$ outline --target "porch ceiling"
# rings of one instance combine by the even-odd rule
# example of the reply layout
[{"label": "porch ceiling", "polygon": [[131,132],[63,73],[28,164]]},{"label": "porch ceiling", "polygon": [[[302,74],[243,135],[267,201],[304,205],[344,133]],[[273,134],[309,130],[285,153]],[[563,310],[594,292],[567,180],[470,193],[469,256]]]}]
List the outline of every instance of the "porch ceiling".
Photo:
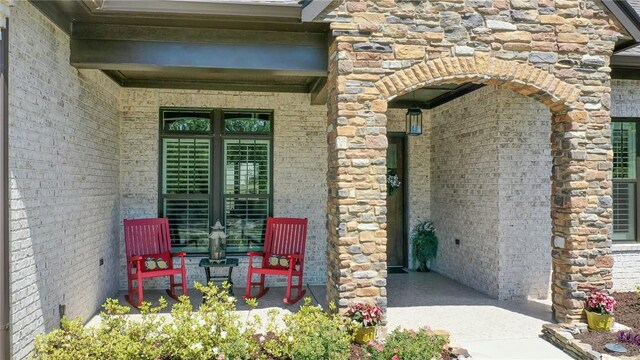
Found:
[{"label": "porch ceiling", "polygon": [[453,84],[442,84],[437,86],[422,88],[398,97],[390,102],[388,106],[391,108],[400,108],[419,107],[423,109],[431,109],[448,102],[456,98],[476,90],[484,86],[484,85],[470,83],[465,85]]},{"label": "porch ceiling", "polygon": [[190,88],[246,91],[309,92],[316,103],[324,104],[323,87],[327,74],[328,24],[304,21],[313,18],[329,4],[329,0],[318,0],[301,2],[290,0],[242,0],[236,1],[192,0],[121,1],[113,0],[31,0],[31,2],[71,37],[70,63],[77,68],[100,69],[123,87]]}]

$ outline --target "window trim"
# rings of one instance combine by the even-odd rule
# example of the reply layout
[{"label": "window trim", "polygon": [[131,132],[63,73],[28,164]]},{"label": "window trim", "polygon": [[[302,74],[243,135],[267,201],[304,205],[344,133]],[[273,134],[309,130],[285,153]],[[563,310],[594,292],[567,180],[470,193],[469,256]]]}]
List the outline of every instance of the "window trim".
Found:
[{"label": "window trim", "polygon": [[[640,225],[640,214],[638,205],[640,202],[640,137],[640,131],[636,131],[636,180],[628,179],[617,179],[613,178],[613,166],[611,170],[612,172],[612,192],[614,183],[628,183],[635,184],[635,203],[633,204],[635,213],[635,222],[634,226],[635,230],[634,240],[613,240],[613,217],[612,215],[611,239],[612,245],[636,244],[640,243],[640,230],[638,225]],[[611,123],[618,122],[635,122],[637,130],[640,130],[640,117],[611,117]],[[613,150],[613,138],[611,134],[611,144]],[[612,132],[612,127],[610,127],[610,131]]]},{"label": "window trim", "polygon": [[[269,203],[266,216],[273,216],[274,182],[274,143],[275,121],[274,111],[270,109],[234,108],[221,108],[166,106],[160,106],[158,116],[158,150],[157,213],[159,217],[163,217],[163,200],[173,195],[162,195],[163,171],[163,140],[167,138],[210,139],[210,161],[209,165],[210,171],[209,215],[210,224],[214,224],[217,219],[226,227],[224,220],[225,193],[223,193],[225,176],[224,170],[224,143],[225,139],[244,140],[269,140],[269,194],[260,196],[267,198]],[[170,131],[164,131],[163,112],[168,110],[179,111],[209,111],[211,125],[209,133]],[[228,133],[224,131],[224,112],[250,112],[269,113],[270,129],[269,134],[242,133]],[[188,252],[186,256],[199,256],[206,255],[208,251],[203,252]],[[227,254],[235,256],[246,255],[246,252],[227,252]],[[179,197],[194,195],[204,198],[203,194],[184,194]]]}]

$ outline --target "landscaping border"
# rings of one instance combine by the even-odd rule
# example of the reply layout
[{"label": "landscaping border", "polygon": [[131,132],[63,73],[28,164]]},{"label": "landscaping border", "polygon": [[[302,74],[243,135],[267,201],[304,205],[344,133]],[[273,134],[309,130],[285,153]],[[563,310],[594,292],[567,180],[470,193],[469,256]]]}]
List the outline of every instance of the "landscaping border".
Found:
[{"label": "landscaping border", "polygon": [[591,345],[585,343],[575,338],[573,335],[588,331],[586,324],[582,323],[568,324],[564,322],[559,324],[543,324],[542,334],[542,338],[558,347],[571,356],[576,359],[601,360],[632,360],[638,358],[627,356],[614,356],[593,350]]}]

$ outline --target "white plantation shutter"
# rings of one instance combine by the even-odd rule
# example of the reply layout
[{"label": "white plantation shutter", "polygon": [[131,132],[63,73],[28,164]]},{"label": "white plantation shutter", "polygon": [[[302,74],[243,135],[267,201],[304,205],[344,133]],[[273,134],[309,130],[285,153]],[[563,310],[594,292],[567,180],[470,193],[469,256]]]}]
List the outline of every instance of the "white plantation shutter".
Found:
[{"label": "white plantation shutter", "polygon": [[613,122],[611,126],[612,130],[612,143],[614,152],[613,169],[613,231],[612,240],[631,241],[636,240],[636,163],[637,155],[636,146],[636,122]]},{"label": "white plantation shutter", "polygon": [[633,239],[635,230],[635,184],[627,183],[613,183],[613,209],[614,213],[613,222],[614,239],[617,238],[621,240],[626,239]]},{"label": "white plantation shutter", "polygon": [[163,197],[162,212],[169,220],[173,246],[180,246],[189,251],[197,251],[208,246],[210,171],[210,140],[204,139],[164,138],[163,143],[163,180],[162,193]]},{"label": "white plantation shutter", "polygon": [[170,139],[164,139],[164,158],[163,165],[165,174],[164,179],[163,194],[192,194],[196,193],[205,194],[209,192],[210,170],[210,144],[209,140],[203,139]]},{"label": "white plantation shutter", "polygon": [[270,140],[249,140],[245,139],[235,140],[224,140],[224,175],[225,221],[227,228],[229,251],[242,251],[261,249],[266,221],[270,207],[269,197],[270,193]]}]

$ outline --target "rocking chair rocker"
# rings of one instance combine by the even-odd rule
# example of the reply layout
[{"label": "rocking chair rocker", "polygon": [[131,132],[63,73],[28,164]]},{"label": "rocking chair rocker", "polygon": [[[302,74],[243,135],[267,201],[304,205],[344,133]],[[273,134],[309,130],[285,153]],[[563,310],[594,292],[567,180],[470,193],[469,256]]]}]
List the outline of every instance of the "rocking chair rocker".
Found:
[{"label": "rocking chair rocker", "polygon": [[[265,239],[264,252],[249,252],[249,265],[245,299],[252,298],[250,289],[254,286],[259,286],[259,291],[255,298],[260,298],[270,289],[265,286],[265,275],[272,275],[287,276],[287,287],[284,302],[288,304],[294,304],[304,296],[306,292],[303,288],[304,259],[308,220],[295,218],[275,218],[269,217],[267,221]],[[253,267],[254,257],[262,257],[262,267]],[[254,274],[259,275],[259,281],[253,282],[252,278]],[[296,289],[296,297],[292,298],[292,288]],[[293,285],[293,276],[298,278],[297,284]]]},{"label": "rocking chair rocker", "polygon": [[[184,260],[185,252],[172,253],[169,227],[167,218],[152,218],[148,219],[140,219],[124,220],[125,242],[127,265],[128,292],[125,298],[132,306],[138,308],[143,301],[143,279],[147,278],[169,276],[170,280],[170,289],[166,290],[169,296],[177,300],[176,287],[181,286],[183,294],[187,295],[186,269]],[[180,258],[180,267],[174,269],[173,258]],[[175,283],[174,275],[181,275],[181,283]],[[134,301],[134,289],[138,296],[138,301]],[[136,281],[136,288],[132,285]]]}]

